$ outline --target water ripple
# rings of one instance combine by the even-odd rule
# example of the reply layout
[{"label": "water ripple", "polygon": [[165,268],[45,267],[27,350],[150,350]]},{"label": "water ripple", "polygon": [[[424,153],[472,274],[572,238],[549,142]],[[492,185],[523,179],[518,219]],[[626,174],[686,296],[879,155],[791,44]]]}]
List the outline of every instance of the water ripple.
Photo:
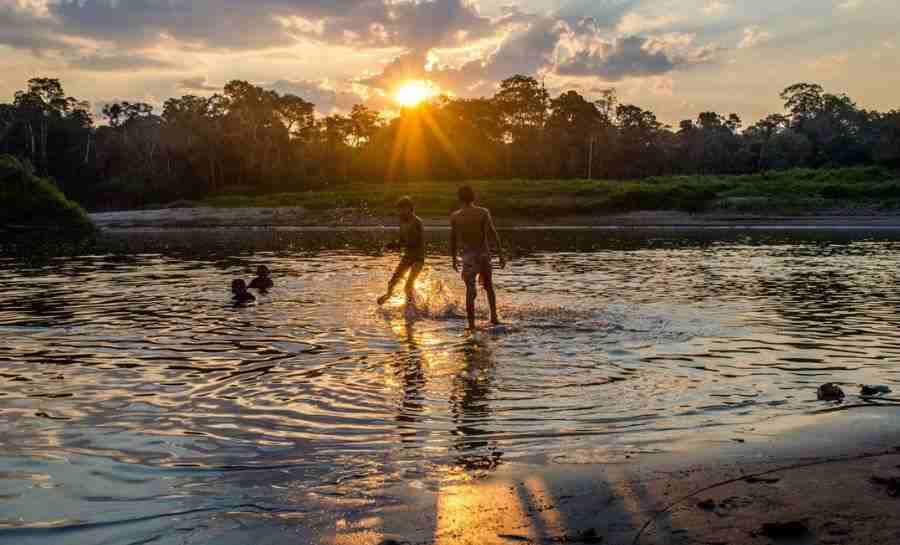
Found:
[{"label": "water ripple", "polygon": [[[255,253],[216,243],[169,241],[157,252],[147,240],[124,256],[106,252],[37,264],[2,261],[0,292],[17,295],[0,300],[0,478],[7,482],[0,505],[0,537],[52,542],[56,533],[129,525],[147,529],[128,534],[133,542],[166,530],[154,517],[191,516],[250,504],[307,516],[295,498],[316,498],[322,505],[365,500],[404,480],[432,488],[437,481],[489,471],[508,460],[588,450],[633,442],[663,445],[697,428],[749,426],[774,416],[809,411],[820,382],[900,384],[900,297],[896,289],[898,242],[887,239],[810,244],[802,240],[715,241],[656,238],[610,242],[608,233],[582,234],[574,241],[534,242],[522,233],[512,237],[519,252],[508,270],[496,273],[506,325],[468,335],[463,330],[462,294],[445,258],[433,260],[419,283],[419,308],[407,309],[396,299],[380,310],[373,303],[397,258],[359,243],[279,238]],[[247,309],[229,306],[227,286],[263,261],[274,271],[278,286]],[[141,518],[121,516],[133,512],[160,513]]]}]

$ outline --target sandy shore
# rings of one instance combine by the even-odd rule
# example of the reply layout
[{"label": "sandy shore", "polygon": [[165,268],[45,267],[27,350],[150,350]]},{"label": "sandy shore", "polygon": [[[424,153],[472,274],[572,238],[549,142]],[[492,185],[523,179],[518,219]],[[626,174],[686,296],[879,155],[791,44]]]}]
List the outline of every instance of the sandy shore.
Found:
[{"label": "sandy shore", "polygon": [[612,450],[575,450],[549,460],[501,465],[497,471],[467,483],[454,483],[435,491],[403,489],[384,492],[396,500],[366,514],[323,523],[322,528],[293,529],[304,542],[364,545],[422,543],[449,545],[487,545],[572,543],[637,544],[883,544],[900,543],[900,520],[896,516],[900,491],[891,479],[900,477],[900,408],[893,406],[853,408],[840,412],[778,419],[738,437],[727,432],[711,432],[660,453],[637,446]]},{"label": "sandy shore", "polygon": [[[203,227],[382,227],[395,225],[396,219],[372,216],[354,209],[343,209],[326,213],[314,212],[298,207],[270,208],[221,208],[199,207],[95,213],[89,216],[100,228],[180,228]],[[544,219],[538,218],[496,218],[499,225],[507,227],[537,226],[634,227],[720,227],[725,228],[796,227],[865,227],[900,228],[900,215],[832,215],[826,214],[803,216],[760,216],[719,213],[691,214],[675,211],[652,211],[608,216],[579,216]],[[429,226],[446,226],[446,218],[425,218]]]}]

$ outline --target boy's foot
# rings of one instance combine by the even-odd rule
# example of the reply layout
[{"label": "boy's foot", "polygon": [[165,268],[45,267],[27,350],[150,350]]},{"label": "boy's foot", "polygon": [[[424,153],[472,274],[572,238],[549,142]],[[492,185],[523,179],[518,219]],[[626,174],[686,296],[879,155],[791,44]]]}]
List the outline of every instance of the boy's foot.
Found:
[{"label": "boy's foot", "polygon": [[383,305],[390,299],[391,295],[390,294],[386,294],[380,297],[379,297],[377,301],[378,305]]}]

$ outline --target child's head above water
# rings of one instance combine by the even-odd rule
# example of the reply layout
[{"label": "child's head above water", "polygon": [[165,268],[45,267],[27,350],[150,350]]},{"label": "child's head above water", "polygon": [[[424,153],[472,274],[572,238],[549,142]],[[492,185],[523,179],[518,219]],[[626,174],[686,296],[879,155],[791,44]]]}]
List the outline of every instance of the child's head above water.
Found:
[{"label": "child's head above water", "polygon": [[257,266],[256,272],[257,276],[250,282],[249,288],[258,290],[263,293],[275,286],[270,276],[270,271],[267,266],[263,265]]},{"label": "child's head above water", "polygon": [[247,286],[246,282],[242,279],[238,278],[233,280],[231,284],[232,293],[236,296],[241,296],[247,293]]}]

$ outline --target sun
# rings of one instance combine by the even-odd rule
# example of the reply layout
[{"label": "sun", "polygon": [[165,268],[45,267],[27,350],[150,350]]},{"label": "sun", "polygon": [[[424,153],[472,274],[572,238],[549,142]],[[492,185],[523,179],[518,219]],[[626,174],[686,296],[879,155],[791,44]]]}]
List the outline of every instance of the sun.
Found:
[{"label": "sun", "polygon": [[438,94],[434,86],[431,82],[420,80],[407,80],[396,91],[394,97],[397,103],[404,107],[414,107]]}]

